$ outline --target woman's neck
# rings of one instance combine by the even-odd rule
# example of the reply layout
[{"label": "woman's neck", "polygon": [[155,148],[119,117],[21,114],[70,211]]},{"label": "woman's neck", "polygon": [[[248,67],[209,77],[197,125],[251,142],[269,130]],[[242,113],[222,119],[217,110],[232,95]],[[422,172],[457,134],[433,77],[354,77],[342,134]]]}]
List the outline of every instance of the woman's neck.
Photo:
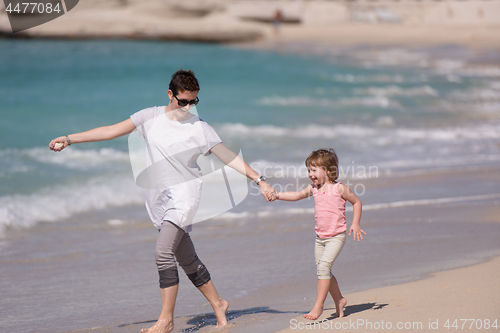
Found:
[{"label": "woman's neck", "polygon": [[189,113],[189,109],[188,111],[180,111],[183,109],[178,109],[172,110],[169,103],[169,105],[165,107],[165,113],[168,119],[172,121],[177,121],[177,122],[181,121],[185,121],[193,117],[193,114]]}]

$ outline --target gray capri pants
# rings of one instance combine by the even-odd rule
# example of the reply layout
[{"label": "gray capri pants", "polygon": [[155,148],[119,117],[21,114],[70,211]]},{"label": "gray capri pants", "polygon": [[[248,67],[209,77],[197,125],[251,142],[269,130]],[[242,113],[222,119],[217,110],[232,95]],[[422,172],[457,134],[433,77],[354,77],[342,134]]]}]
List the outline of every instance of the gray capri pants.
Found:
[{"label": "gray capri pants", "polygon": [[175,285],[179,283],[179,279],[176,260],[183,269],[187,276],[197,288],[210,281],[210,274],[198,257],[191,239],[189,235],[181,228],[169,221],[163,221],[156,244],[155,256],[159,274],[159,278],[160,288],[167,288]]}]

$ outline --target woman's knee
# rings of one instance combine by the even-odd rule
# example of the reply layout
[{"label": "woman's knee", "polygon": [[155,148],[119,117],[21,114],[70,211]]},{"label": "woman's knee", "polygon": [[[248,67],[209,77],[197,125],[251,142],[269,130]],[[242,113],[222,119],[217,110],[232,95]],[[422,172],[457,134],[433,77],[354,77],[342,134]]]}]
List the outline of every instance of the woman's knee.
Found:
[{"label": "woman's knee", "polygon": [[176,266],[172,267],[170,267],[166,269],[158,271],[159,275],[159,284],[162,289],[170,287],[179,284],[179,280],[178,271]]},{"label": "woman's knee", "polygon": [[193,284],[197,287],[199,287],[204,284],[208,282],[211,278],[207,268],[206,267],[197,256],[196,253],[191,253],[191,256],[185,256],[180,260],[178,261],[180,266],[182,267],[187,276]]},{"label": "woman's knee", "polygon": [[185,272],[187,276],[188,277],[195,287],[199,287],[203,285],[211,280],[211,277],[208,271],[208,270],[204,264],[200,262],[200,264],[194,272],[190,273]]}]

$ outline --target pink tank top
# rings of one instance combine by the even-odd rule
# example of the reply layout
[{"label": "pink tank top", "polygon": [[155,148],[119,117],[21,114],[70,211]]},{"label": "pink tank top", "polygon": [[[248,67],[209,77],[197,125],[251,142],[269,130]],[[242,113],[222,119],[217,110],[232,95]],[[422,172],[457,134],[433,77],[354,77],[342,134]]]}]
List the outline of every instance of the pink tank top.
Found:
[{"label": "pink tank top", "polygon": [[313,187],[313,193],[315,212],[315,231],[318,236],[323,239],[332,237],[340,233],[345,232],[347,228],[346,224],[345,211],[346,200],[342,198],[339,192],[339,187],[341,183],[339,182],[329,191],[325,192],[321,192],[315,187]]}]

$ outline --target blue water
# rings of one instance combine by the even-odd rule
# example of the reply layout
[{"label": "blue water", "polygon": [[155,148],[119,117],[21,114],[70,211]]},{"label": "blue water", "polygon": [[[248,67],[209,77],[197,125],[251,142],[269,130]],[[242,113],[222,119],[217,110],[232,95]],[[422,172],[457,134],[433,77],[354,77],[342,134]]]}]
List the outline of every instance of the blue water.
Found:
[{"label": "blue water", "polygon": [[318,55],[230,48],[222,45],[144,41],[64,41],[0,40],[0,107],[2,118],[0,125],[0,230],[9,227],[28,228],[41,221],[61,221],[78,213],[143,202],[142,192],[134,183],[129,161],[126,137],[107,142],[76,145],[60,153],[49,152],[47,145],[55,137],[122,121],[141,108],[167,104],[167,92],[171,74],[180,68],[195,70],[201,85],[199,115],[214,127],[224,141],[241,149],[245,159],[257,169],[267,165],[266,176],[292,179],[297,173],[282,174],[281,169],[292,165],[297,171],[313,148],[334,147],[340,156],[341,166],[376,167],[380,174],[435,168],[451,168],[500,162],[500,68],[471,61],[469,56],[453,56],[453,50],[442,53],[393,49],[371,52],[361,49]]}]

